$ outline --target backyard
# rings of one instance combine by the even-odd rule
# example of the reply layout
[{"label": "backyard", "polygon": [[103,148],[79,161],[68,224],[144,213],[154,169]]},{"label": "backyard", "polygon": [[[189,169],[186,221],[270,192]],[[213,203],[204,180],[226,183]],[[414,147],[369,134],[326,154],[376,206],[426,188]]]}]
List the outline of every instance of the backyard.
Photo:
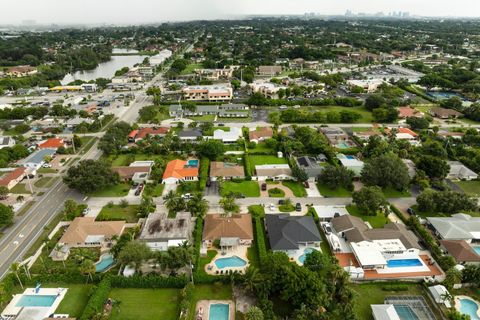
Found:
[{"label": "backyard", "polygon": [[260,189],[258,183],[255,181],[243,181],[239,182],[227,181],[222,183],[221,184],[221,196],[225,196],[230,193],[240,193],[247,197],[260,197]]},{"label": "backyard", "polygon": [[160,183],[156,184],[148,184],[145,186],[144,193],[146,196],[155,197],[159,197],[162,195],[163,191],[165,185]]},{"label": "backyard", "polygon": [[459,187],[466,193],[470,195],[474,195],[476,196],[480,195],[480,181],[456,181],[455,184]]},{"label": "backyard", "polygon": [[[72,318],[76,318],[78,319],[81,315],[87,303],[89,298],[92,285],[88,284],[69,284],[67,293],[57,309],[55,313],[68,314]],[[56,285],[48,284],[41,286],[48,287],[62,287],[62,285]]]},{"label": "backyard", "polygon": [[139,207],[138,205],[127,205],[125,208],[120,205],[108,205],[103,207],[98,216],[96,220],[101,221],[124,220],[130,223],[134,223],[138,221],[138,217],[137,215]]},{"label": "backyard", "polygon": [[196,303],[200,300],[232,300],[232,295],[231,286],[222,284],[221,282],[217,282],[210,285],[203,285],[197,284],[194,289],[192,302],[190,308],[189,316],[189,320],[195,319],[195,309]]},{"label": "backyard", "polygon": [[346,207],[350,215],[358,217],[367,222],[374,228],[381,228],[388,222],[389,222],[388,218],[386,218],[384,214],[380,212],[375,216],[371,216],[365,215],[361,213],[357,206],[353,205],[350,205]]},{"label": "backyard", "polygon": [[251,167],[253,168],[257,165],[278,164],[287,164],[288,162],[286,158],[278,158],[277,156],[273,155],[250,155],[249,158]]},{"label": "backyard", "polygon": [[179,291],[178,289],[136,289],[131,288],[127,289],[113,289],[110,293],[110,297],[120,303],[112,309],[110,319],[117,320],[148,320],[152,319],[173,320],[177,319],[179,311],[178,309]]}]

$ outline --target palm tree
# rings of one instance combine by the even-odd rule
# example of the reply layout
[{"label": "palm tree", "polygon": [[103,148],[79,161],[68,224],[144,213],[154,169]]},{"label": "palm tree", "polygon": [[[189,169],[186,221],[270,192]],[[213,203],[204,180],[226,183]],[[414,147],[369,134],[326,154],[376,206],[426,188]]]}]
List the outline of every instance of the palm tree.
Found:
[{"label": "palm tree", "polygon": [[231,197],[222,197],[219,202],[220,206],[224,211],[227,216],[232,214],[233,213],[238,213],[240,209],[238,205],[235,202],[235,198]]},{"label": "palm tree", "polygon": [[187,207],[191,214],[195,216],[199,216],[203,217],[206,213],[208,211],[209,205],[208,200],[204,199],[202,194],[200,193],[194,193],[191,199],[187,202]]},{"label": "palm tree", "polygon": [[257,268],[250,266],[246,269],[243,279],[243,285],[246,290],[253,293],[261,286],[262,282],[262,277]]},{"label": "palm tree", "polygon": [[14,262],[10,267],[10,271],[15,274],[16,277],[23,291],[23,288],[24,290],[23,284],[19,276],[20,264],[18,262]]},{"label": "palm tree", "polygon": [[247,311],[245,315],[245,319],[248,320],[263,320],[264,318],[263,312],[262,311],[259,307],[253,306],[251,306]]},{"label": "palm tree", "polygon": [[177,208],[178,204],[178,200],[179,198],[176,193],[172,190],[171,190],[164,196],[164,200],[163,202],[166,207],[169,211],[175,210]]},{"label": "palm tree", "polygon": [[93,282],[92,272],[93,274],[96,270],[95,265],[92,260],[86,259],[84,259],[79,268],[79,270],[82,274],[87,275],[87,283],[89,277]]}]

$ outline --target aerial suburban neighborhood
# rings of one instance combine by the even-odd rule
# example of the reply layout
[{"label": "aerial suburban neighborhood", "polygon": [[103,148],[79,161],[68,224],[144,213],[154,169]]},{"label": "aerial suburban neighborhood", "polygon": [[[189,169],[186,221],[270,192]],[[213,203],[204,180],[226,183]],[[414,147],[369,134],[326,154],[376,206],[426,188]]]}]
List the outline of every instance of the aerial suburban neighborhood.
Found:
[{"label": "aerial suburban neighborhood", "polygon": [[[264,14],[211,17],[186,6],[177,12],[192,11],[193,18],[166,15],[180,5],[172,4],[157,23],[147,20],[148,12],[127,11],[144,23],[112,19],[128,6],[111,2],[111,18],[83,24],[53,20],[38,22],[17,17],[0,22],[0,320],[44,320],[49,319],[118,320],[480,320],[480,36],[479,5],[474,2],[465,17],[423,15],[419,5],[401,11],[372,7],[373,1],[361,0],[372,13],[314,13],[320,7],[299,0],[302,14],[288,11],[286,0],[275,1],[277,15],[246,4],[233,4],[231,9],[240,7]],[[41,6],[30,0],[18,0],[36,7],[39,15],[51,5]],[[448,10],[456,5],[440,2],[434,5]],[[75,18],[77,13],[58,8],[67,17]]]}]

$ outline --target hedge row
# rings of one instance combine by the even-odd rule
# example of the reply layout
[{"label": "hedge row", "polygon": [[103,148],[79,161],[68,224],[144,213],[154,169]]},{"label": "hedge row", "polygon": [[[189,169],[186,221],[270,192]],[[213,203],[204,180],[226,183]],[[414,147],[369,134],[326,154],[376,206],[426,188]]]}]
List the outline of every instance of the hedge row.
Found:
[{"label": "hedge row", "polygon": [[98,314],[103,313],[103,309],[104,305],[108,298],[111,288],[110,277],[106,276],[96,287],[87,304],[80,319],[81,320],[89,320],[93,318]]},{"label": "hedge row", "polygon": [[249,154],[246,152],[244,155],[243,160],[244,158],[244,167],[246,178],[251,178],[253,175],[253,171],[251,166],[250,157],[249,159]]},{"label": "hedge row", "polygon": [[264,236],[263,225],[263,219],[255,216],[254,220],[256,236],[256,243],[259,259],[261,265],[265,259],[267,255],[267,251],[265,242],[266,240]]},{"label": "hedge row", "polygon": [[183,288],[188,283],[188,279],[184,276],[174,277],[169,277],[154,275],[140,276],[142,275],[135,275],[131,277],[116,276],[112,276],[110,279],[111,286],[117,288]]},{"label": "hedge row", "polygon": [[209,176],[208,171],[209,171],[210,161],[208,158],[204,157],[203,157],[200,162],[199,179],[199,187],[200,191],[204,191],[205,190],[207,181]]}]

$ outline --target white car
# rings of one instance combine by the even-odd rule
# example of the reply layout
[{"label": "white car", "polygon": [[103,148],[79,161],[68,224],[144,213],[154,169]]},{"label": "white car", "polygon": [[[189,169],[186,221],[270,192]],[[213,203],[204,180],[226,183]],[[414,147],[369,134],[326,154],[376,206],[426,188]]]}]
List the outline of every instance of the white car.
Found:
[{"label": "white car", "polygon": [[274,204],[270,204],[269,207],[270,210],[273,211],[277,208],[276,207]]},{"label": "white car", "polygon": [[41,166],[44,168],[50,168],[53,166],[51,164],[47,163],[46,163]]}]

